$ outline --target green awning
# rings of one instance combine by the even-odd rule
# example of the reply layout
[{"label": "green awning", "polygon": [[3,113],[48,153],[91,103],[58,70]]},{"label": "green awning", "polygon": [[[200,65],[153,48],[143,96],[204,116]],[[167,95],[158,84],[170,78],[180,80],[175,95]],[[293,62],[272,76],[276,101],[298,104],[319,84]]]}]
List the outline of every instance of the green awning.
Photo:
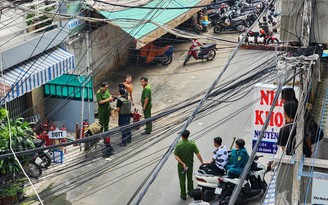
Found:
[{"label": "green awning", "polygon": [[[99,11],[99,13],[120,27],[131,36],[137,40],[137,48],[140,48],[153,41],[165,34],[166,32],[165,30],[151,23],[140,23],[140,21],[150,20],[157,23],[161,25],[166,25],[170,27],[175,27],[179,25],[190,18],[194,14],[203,8],[183,9],[169,9],[165,10],[151,9],[129,8],[129,9],[111,12],[112,11]],[[143,6],[148,7],[160,7],[164,8],[169,7],[174,7],[179,8],[186,7],[190,7],[198,5],[205,5],[210,4],[212,0],[173,0],[168,2],[164,1],[164,5],[161,0],[154,0]]]},{"label": "green awning", "polygon": [[[44,93],[46,97],[61,98],[66,98],[76,100],[81,100],[82,98],[83,93],[84,95],[84,100],[87,101],[93,101],[92,79],[91,77],[82,76],[78,75],[70,74],[65,74],[52,80],[45,84],[44,89]],[[82,85],[84,85],[84,90],[83,92]]]}]

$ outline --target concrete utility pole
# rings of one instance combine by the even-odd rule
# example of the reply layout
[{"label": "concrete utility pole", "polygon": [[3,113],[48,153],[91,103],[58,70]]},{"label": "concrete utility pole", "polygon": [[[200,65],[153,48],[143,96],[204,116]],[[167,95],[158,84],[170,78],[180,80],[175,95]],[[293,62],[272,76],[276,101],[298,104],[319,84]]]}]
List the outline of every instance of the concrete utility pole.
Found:
[{"label": "concrete utility pole", "polygon": [[304,0],[303,14],[302,25],[302,34],[301,38],[305,47],[308,47],[311,39],[311,34],[312,16],[312,0]]},{"label": "concrete utility pole", "polygon": [[[301,103],[299,103],[298,110],[302,109],[299,115],[296,123],[297,127],[295,139],[295,145],[299,145],[295,151],[295,163],[293,169],[293,181],[292,198],[291,205],[298,205],[300,200],[300,190],[301,182],[298,175],[299,168],[300,164],[303,154],[303,145],[302,141],[304,133],[304,122],[306,99],[306,94],[302,96]],[[302,39],[304,46],[308,47],[310,42],[311,33],[312,15],[312,0],[304,0],[303,14],[302,27]],[[310,72],[308,72],[307,80],[304,84],[304,88],[301,88],[300,93],[304,91],[307,92],[307,83],[309,82]],[[311,63],[308,69],[311,69]]]}]

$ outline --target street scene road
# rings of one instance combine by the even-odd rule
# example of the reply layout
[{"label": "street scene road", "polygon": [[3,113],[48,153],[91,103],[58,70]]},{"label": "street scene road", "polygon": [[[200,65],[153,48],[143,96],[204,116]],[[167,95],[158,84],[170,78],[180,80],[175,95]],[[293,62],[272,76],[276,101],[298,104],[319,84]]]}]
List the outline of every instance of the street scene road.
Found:
[{"label": "street scene road", "polygon": [[327,67],[328,49],[326,4],[319,0],[290,1],[284,0],[108,0],[2,0],[0,7],[0,205],[22,204],[27,205],[154,205],[252,205],[327,204],[325,188],[328,184],[328,155],[326,149],[328,126],[328,76]]},{"label": "street scene road", "polygon": [[[186,115],[187,110],[181,110],[154,123],[154,132],[147,136],[141,136],[139,131],[133,132],[133,139],[131,144],[123,148],[117,146],[120,135],[111,136],[117,153],[106,160],[99,157],[99,149],[96,158],[83,159],[83,153],[77,153],[73,160],[68,152],[67,164],[57,171],[49,170],[50,174],[46,174],[38,185],[44,188],[52,182],[50,195],[44,198],[49,203],[63,196],[72,204],[127,204],[147,175],[152,172],[155,165],[166,151],[176,136],[184,121],[181,117]],[[175,54],[173,63],[169,66],[129,66],[121,72],[116,74],[122,78],[127,73],[132,75],[135,89],[133,98],[138,99],[141,92],[139,81],[140,76],[147,76],[153,88],[153,105],[155,113],[165,108],[169,108],[175,104],[182,103],[189,98],[200,98],[196,94],[206,90],[222,69],[232,49],[220,49],[220,43],[217,57],[212,62],[191,61],[185,66],[181,66],[186,53],[182,52]],[[227,147],[231,146],[234,137],[244,139],[248,150],[251,151],[252,127],[252,106],[243,107],[253,101],[251,88],[249,93],[241,99],[234,102],[223,102],[218,108],[214,108],[199,119],[193,121],[189,128],[191,132],[191,139],[195,140],[205,161],[210,161],[214,149],[213,142],[214,137],[220,136]],[[179,197],[179,184],[177,174],[176,161],[172,154],[143,200],[141,204],[187,204],[191,202],[191,198],[183,202]],[[241,76],[272,57],[274,52],[266,51],[240,50],[219,83],[219,85]],[[110,83],[110,88],[116,86],[119,82],[116,76]],[[232,41],[237,34],[225,34]],[[196,171],[200,163],[195,159],[194,173]],[[189,43],[177,45],[184,49]],[[115,127],[115,119],[110,122]],[[69,160],[76,164],[70,165]],[[136,108],[140,106],[137,101]],[[195,105],[189,109],[193,110]],[[254,204],[252,200],[249,204]]]}]

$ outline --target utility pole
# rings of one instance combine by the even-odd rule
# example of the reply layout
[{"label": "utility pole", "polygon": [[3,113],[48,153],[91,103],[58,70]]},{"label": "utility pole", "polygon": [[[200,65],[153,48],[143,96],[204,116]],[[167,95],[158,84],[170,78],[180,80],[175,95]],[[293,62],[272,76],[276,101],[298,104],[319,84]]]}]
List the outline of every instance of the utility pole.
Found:
[{"label": "utility pole", "polygon": [[301,38],[305,47],[308,47],[311,39],[311,33],[312,15],[312,0],[304,0],[303,14],[302,25],[302,34]]},{"label": "utility pole", "polygon": [[[307,101],[306,95],[308,87],[307,83],[309,82],[310,76],[310,72],[308,72],[306,77],[307,81],[304,83],[304,87],[299,90],[301,94],[304,90],[305,95],[302,96],[301,103],[299,103],[298,110],[302,110],[298,117],[296,122],[297,126],[296,134],[295,139],[295,145],[298,145],[295,151],[295,161],[293,169],[293,180],[291,204],[294,205],[298,205],[300,200],[300,195],[301,189],[300,191],[301,182],[298,174],[300,167],[300,161],[302,160],[303,152],[303,145],[302,141],[304,136],[304,120],[306,104],[306,99]],[[312,0],[304,0],[303,14],[302,27],[302,36],[301,38],[305,47],[309,46],[311,34],[312,14]],[[311,63],[308,68],[311,69]]]}]

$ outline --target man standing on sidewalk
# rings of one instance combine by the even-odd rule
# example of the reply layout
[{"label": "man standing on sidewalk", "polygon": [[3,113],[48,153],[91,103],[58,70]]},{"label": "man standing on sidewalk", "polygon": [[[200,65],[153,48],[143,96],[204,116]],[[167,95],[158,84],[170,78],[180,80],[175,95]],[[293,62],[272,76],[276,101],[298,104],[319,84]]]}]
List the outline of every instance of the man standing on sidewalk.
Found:
[{"label": "man standing on sidewalk", "polygon": [[175,158],[178,162],[178,173],[180,185],[180,198],[184,200],[186,200],[186,186],[185,179],[186,181],[186,176],[187,174],[187,179],[188,195],[192,197],[192,191],[194,190],[192,177],[193,175],[193,157],[195,153],[201,164],[203,164],[203,161],[201,156],[199,150],[194,142],[188,140],[190,133],[187,129],[181,134],[182,141],[181,141],[177,144],[174,152]]},{"label": "man standing on sidewalk", "polygon": [[[152,99],[151,88],[149,84],[148,83],[148,78],[146,77],[141,77],[140,80],[141,84],[143,87],[143,89],[141,97],[141,101],[142,109],[144,114],[144,118],[146,119],[151,117]],[[145,131],[141,134],[143,135],[147,135],[151,133],[152,131],[152,122],[147,122],[146,125]]]},{"label": "man standing on sidewalk", "polygon": [[[118,125],[121,126],[127,125],[130,123],[131,113],[131,102],[132,101],[128,100],[128,93],[124,88],[120,88],[119,91],[120,95],[117,99],[117,106],[116,110],[119,114],[118,121]],[[122,140],[120,144],[120,146],[126,146],[127,143],[131,143],[131,130],[125,130],[123,131],[122,132]]]},{"label": "man standing on sidewalk", "polygon": [[101,131],[108,131],[109,119],[111,112],[110,101],[111,103],[114,99],[111,96],[108,89],[108,83],[106,82],[102,82],[101,85],[100,89],[97,91],[96,96],[98,104],[98,110],[99,122],[101,125],[102,126]]}]

